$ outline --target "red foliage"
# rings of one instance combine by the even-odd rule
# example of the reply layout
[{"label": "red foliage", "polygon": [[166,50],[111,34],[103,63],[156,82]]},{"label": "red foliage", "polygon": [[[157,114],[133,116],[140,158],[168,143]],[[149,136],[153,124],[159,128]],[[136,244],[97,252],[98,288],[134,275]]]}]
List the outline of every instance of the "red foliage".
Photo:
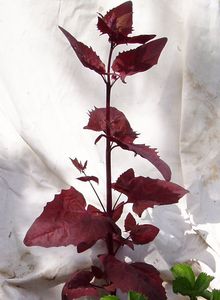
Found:
[{"label": "red foliage", "polygon": [[104,269],[107,278],[111,281],[110,285],[106,286],[106,290],[113,291],[118,288],[123,292],[134,291],[138,292],[147,296],[149,300],[165,300],[166,296],[165,291],[162,285],[162,281],[157,270],[151,265],[145,263],[139,262],[129,264],[120,261],[113,256],[109,255],[101,256],[100,259],[104,265]]},{"label": "red foliage", "polygon": [[117,56],[113,63],[112,68],[114,72],[119,73],[122,80],[123,81],[124,81],[126,76],[136,74],[136,73],[145,71],[149,69],[154,65],[157,64],[160,55],[167,41],[167,38],[162,38],[150,42],[146,44],[142,45],[135,49],[121,53]]},{"label": "red foliage", "polygon": [[98,296],[99,294],[96,288],[90,283],[92,280],[94,276],[92,272],[91,271],[87,271],[81,270],[83,271],[78,271],[74,273],[71,277],[65,284],[62,291],[62,300],[72,300],[80,297],[87,296]]},{"label": "red foliage", "polygon": [[98,214],[95,214],[85,209],[86,204],[84,196],[72,187],[68,190],[62,190],[61,194],[55,196],[55,199],[47,204],[43,212],[35,221],[28,231],[24,240],[25,245],[30,246],[41,246],[46,247],[74,245],[79,247],[78,251],[81,252],[89,248],[96,243],[97,240],[106,238],[109,233],[115,233],[120,234],[120,230],[113,222],[110,217]]},{"label": "red foliage", "polygon": [[133,24],[132,16],[133,12],[132,11],[132,1],[128,1],[114,8],[107,13],[104,17],[100,14],[99,14],[97,26],[99,30],[100,30],[102,34],[108,34],[110,42],[117,44],[138,43],[143,44],[156,36],[154,35],[141,35],[130,37],[127,36],[132,32],[132,22]]},{"label": "red foliage", "polygon": [[96,181],[94,182],[99,183],[99,179],[97,177],[93,176],[81,176],[83,177],[78,177],[77,179],[84,182],[89,181]]},{"label": "red foliage", "polygon": [[[120,247],[127,246],[134,250],[134,245],[146,244],[154,240],[160,230],[156,227],[149,224],[138,225],[131,213],[126,214],[124,225],[128,238],[123,237],[120,229],[115,223],[121,218],[125,203],[132,203],[134,212],[140,216],[145,209],[155,206],[175,203],[188,192],[179,185],[169,182],[171,178],[171,171],[169,167],[159,156],[156,150],[143,144],[133,144],[138,135],[131,127],[129,122],[123,113],[116,108],[110,106],[111,89],[116,80],[120,78],[124,81],[126,77],[149,69],[156,64],[167,41],[166,37],[147,42],[155,37],[155,35],[147,35],[129,36],[132,32],[132,2],[128,1],[108,11],[104,16],[99,14],[97,26],[101,33],[109,35],[110,48],[107,72],[104,64],[93,50],[73,37],[70,33],[61,27],[59,27],[69,42],[82,64],[101,75],[106,85],[106,108],[94,108],[89,114],[89,121],[85,129],[105,132],[96,139],[96,143],[103,137],[107,138],[106,149],[106,207],[91,183],[91,185],[102,207],[103,211],[90,204],[88,207],[82,194],[72,187],[55,196],[54,200],[48,203],[41,214],[34,222],[26,234],[24,241],[25,245],[32,246],[52,247],[72,245],[76,246],[79,253],[91,248],[98,240],[103,240],[108,251],[107,255],[99,255],[101,266],[91,266],[91,271],[81,270],[74,273],[64,286],[62,293],[62,300],[70,300],[86,296],[92,296],[99,297],[98,288],[113,293],[119,288],[122,292],[135,291],[143,294],[150,300],[165,300],[166,296],[159,273],[153,266],[142,262],[136,262],[128,264],[119,260],[115,256]],[[125,150],[131,151],[152,163],[162,174],[165,180],[153,179],[141,176],[135,177],[133,169],[129,169],[120,176],[113,185],[111,181],[111,151],[118,146]],[[136,43],[143,44],[135,49],[120,53],[116,57],[112,65],[113,75],[111,71],[111,64],[112,52],[118,44]],[[87,176],[85,172],[87,161],[83,164],[75,158],[72,162],[78,171],[84,175],[76,179],[83,181],[94,181],[99,184],[99,179],[95,176]],[[120,194],[113,207],[113,200],[111,187],[127,196],[127,202],[119,202]],[[101,283],[99,287],[94,284],[94,279],[99,279]]]},{"label": "red foliage", "polygon": [[87,166],[87,161],[83,164],[85,165],[83,165],[80,160],[80,163],[77,159],[76,157],[73,161],[70,157],[70,159],[73,164],[78,170],[79,172],[80,170],[80,173],[85,171],[85,170]]},{"label": "red foliage", "polygon": [[84,66],[93,70],[101,75],[106,73],[104,64],[99,57],[92,49],[90,46],[90,48],[86,45],[78,41],[67,31],[61,27],[59,25],[59,28],[63,33],[66,37],[70,43],[73,49],[81,62]]},{"label": "red foliage", "polygon": [[140,216],[144,210],[150,207],[157,205],[165,205],[170,204],[177,203],[179,199],[185,195],[188,191],[178,185],[174,183],[162,180],[156,179],[152,179],[148,177],[139,176],[135,178],[133,169],[129,169],[119,177],[115,184],[113,184],[113,188],[118,191],[125,194],[128,198],[128,203],[133,203],[133,211]]},{"label": "red foliage", "polygon": [[[128,121],[123,113],[114,107],[110,107],[110,132],[111,136],[116,138],[120,141],[126,143],[132,143],[137,137],[137,133],[133,131]],[[102,131],[106,132],[106,108],[95,108],[94,110],[90,111],[89,116],[89,120],[88,124],[84,128],[84,129],[88,129],[96,131]]]}]

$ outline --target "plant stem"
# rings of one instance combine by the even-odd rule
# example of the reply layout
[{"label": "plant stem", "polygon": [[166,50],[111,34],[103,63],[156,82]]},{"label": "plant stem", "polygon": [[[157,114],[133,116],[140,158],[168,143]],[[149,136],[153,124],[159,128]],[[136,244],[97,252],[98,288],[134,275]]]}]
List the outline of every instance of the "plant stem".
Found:
[{"label": "plant stem", "polygon": [[[111,42],[111,44],[108,61],[107,72],[106,93],[106,136],[107,134],[106,143],[106,190],[107,204],[106,202],[107,209],[107,213],[110,218],[112,217],[112,189],[111,184],[112,186],[111,177],[111,142],[108,137],[109,135],[110,137],[110,110],[111,90],[111,82],[110,71],[112,54],[114,47],[114,46]],[[109,234],[107,240],[107,246],[109,254],[113,254],[113,241],[112,236],[113,235]]]}]

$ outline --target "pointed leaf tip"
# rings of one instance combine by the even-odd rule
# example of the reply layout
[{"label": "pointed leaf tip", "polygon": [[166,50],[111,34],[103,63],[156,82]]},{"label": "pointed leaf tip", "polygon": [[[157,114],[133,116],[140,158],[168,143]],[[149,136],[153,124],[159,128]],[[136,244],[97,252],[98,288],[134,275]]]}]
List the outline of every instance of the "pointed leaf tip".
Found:
[{"label": "pointed leaf tip", "polygon": [[105,66],[104,64],[96,53],[91,47],[89,47],[81,42],[77,41],[70,33],[63,28],[59,26],[59,28],[63,33],[65,35],[76,54],[79,59],[84,66],[92,70],[93,70],[99,74],[102,75],[106,73]]},{"label": "pointed leaf tip", "polygon": [[123,81],[127,75],[128,76],[141,72],[145,71],[149,69],[154,65],[157,64],[160,55],[167,41],[167,38],[162,38],[155,40],[143,45],[139,46],[138,48],[120,53],[116,58],[113,63],[112,66],[113,71],[120,74],[120,78],[121,77]]}]

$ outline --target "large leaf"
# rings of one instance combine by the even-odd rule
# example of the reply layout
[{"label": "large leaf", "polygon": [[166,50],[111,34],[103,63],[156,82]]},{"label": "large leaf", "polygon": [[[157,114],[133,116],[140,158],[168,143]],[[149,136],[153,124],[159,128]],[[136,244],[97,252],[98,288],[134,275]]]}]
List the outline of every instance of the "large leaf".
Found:
[{"label": "large leaf", "polygon": [[[128,121],[123,113],[114,107],[110,107],[110,132],[111,136],[116,138],[120,141],[126,143],[130,143],[134,141],[135,138],[136,140],[137,134],[132,129]],[[102,131],[106,132],[106,108],[95,108],[95,109],[89,112],[89,120],[88,124],[84,128],[84,129],[88,129],[96,131]]]},{"label": "large leaf", "polygon": [[63,33],[66,37],[70,43],[72,47],[82,64],[86,67],[102,75],[106,73],[104,64],[99,57],[92,49],[90,46],[90,48],[86,45],[81,42],[77,41],[70,33],[63,28],[59,26],[59,28]]},{"label": "large leaf", "polygon": [[62,300],[71,300],[85,296],[98,296],[99,294],[96,288],[90,283],[92,280],[94,276],[92,272],[81,270],[83,271],[78,271],[74,273],[71,277],[65,284],[62,291]]},{"label": "large leaf", "polygon": [[30,228],[27,233],[24,240],[25,245],[31,246],[54,247],[72,245],[78,246],[78,251],[81,252],[89,248],[96,243],[97,240],[106,238],[109,233],[115,233],[120,234],[119,228],[115,225],[111,219],[106,216],[86,210],[85,208],[86,204],[84,196],[72,187],[68,190],[62,190],[59,195],[55,195],[55,199],[47,204],[42,213],[35,221]]},{"label": "large leaf", "polygon": [[176,203],[179,199],[185,195],[188,191],[178,185],[174,183],[162,180],[156,179],[152,179],[148,177],[139,176],[135,178],[133,169],[129,169],[124,173],[117,179],[116,183],[113,184],[113,188],[118,191],[124,194],[128,197],[128,202],[133,204],[133,211],[140,216],[144,210],[150,207],[157,205],[163,205]]},{"label": "large leaf", "polygon": [[160,55],[167,41],[167,38],[161,38],[156,40],[155,40],[143,45],[142,45],[135,49],[128,51],[120,53],[116,58],[113,63],[112,68],[114,72],[119,73],[122,80],[124,81],[124,80],[126,76],[136,74],[136,73],[145,71],[149,69],[154,65],[157,64]]},{"label": "large leaf", "polygon": [[108,279],[112,282],[106,289],[112,291],[118,288],[125,293],[132,290],[133,291],[138,292],[148,297],[149,300],[165,300],[166,298],[165,290],[162,285],[162,281],[157,270],[151,265],[145,263],[139,262],[129,264],[120,261],[113,256],[110,255],[102,256],[100,258],[104,266],[104,270]]}]

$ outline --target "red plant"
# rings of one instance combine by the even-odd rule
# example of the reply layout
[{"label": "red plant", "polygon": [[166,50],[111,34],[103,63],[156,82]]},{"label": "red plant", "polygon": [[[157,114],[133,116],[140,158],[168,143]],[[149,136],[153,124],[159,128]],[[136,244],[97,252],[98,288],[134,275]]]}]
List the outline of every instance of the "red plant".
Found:
[{"label": "red plant", "polygon": [[[62,299],[70,300],[84,296],[94,296],[99,297],[103,292],[115,294],[118,288],[124,293],[132,290],[144,294],[150,300],[165,300],[166,296],[159,273],[153,266],[142,262],[127,263],[116,258],[118,249],[125,246],[134,249],[134,244],[141,245],[149,243],[157,236],[159,229],[151,224],[138,225],[130,212],[125,219],[125,227],[128,237],[124,237],[116,222],[121,217],[124,206],[128,203],[132,203],[134,213],[141,217],[144,210],[150,207],[175,203],[188,192],[185,189],[174,183],[170,182],[171,176],[170,168],[159,156],[156,150],[145,145],[134,143],[138,135],[131,127],[125,115],[115,107],[111,107],[111,90],[116,81],[120,79],[124,82],[126,77],[149,69],[156,64],[168,38],[162,38],[150,41],[155,35],[128,36],[132,31],[132,2],[128,1],[107,12],[105,16],[99,15],[97,27],[102,34],[107,34],[109,38],[110,48],[107,67],[92,49],[77,40],[63,28],[59,27],[70,43],[77,56],[84,66],[98,73],[102,78],[106,86],[106,102],[105,107],[95,108],[90,112],[88,124],[84,128],[102,133],[96,139],[96,143],[103,137],[106,141],[106,202],[100,199],[91,181],[100,182],[96,176],[87,176],[85,172],[87,165],[87,161],[83,164],[76,159],[72,160],[73,165],[84,175],[77,179],[84,181],[89,181],[102,207],[102,211],[91,205],[87,205],[82,194],[72,187],[67,190],[62,190],[60,194],[55,196],[54,200],[47,204],[42,213],[35,221],[26,234],[24,241],[25,245],[31,246],[54,247],[72,245],[76,246],[78,252],[82,252],[93,246],[100,239],[105,241],[107,248],[107,254],[99,253],[100,266],[91,266],[91,270],[80,270],[74,273],[64,286],[62,293]],[[149,161],[157,168],[164,178],[164,180],[140,176],[135,177],[133,169],[129,169],[119,176],[115,183],[112,183],[111,170],[111,152],[117,147],[131,151]],[[140,43],[141,45],[135,49],[119,53],[112,63],[112,53],[118,44]],[[112,193],[114,189],[128,197],[126,202],[117,201],[113,203]],[[97,285],[96,279],[102,284]]]}]

